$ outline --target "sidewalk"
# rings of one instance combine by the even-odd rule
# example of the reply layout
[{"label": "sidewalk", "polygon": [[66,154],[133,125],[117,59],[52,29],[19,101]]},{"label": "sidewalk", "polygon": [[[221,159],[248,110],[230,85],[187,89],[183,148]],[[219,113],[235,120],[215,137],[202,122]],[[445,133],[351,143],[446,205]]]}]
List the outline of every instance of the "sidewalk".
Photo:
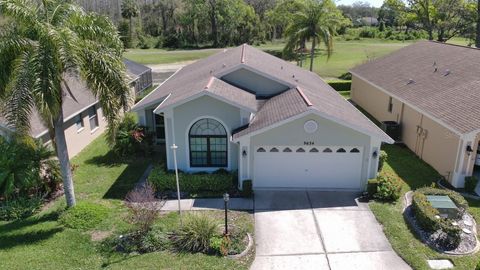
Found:
[{"label": "sidewalk", "polygon": [[[181,210],[191,211],[210,210],[224,210],[224,202],[222,198],[214,198],[210,199],[181,199]],[[230,198],[228,205],[228,210],[236,210],[253,211],[253,199],[239,198]],[[174,200],[167,200],[163,206],[159,211],[178,211],[178,202],[175,198]]]}]

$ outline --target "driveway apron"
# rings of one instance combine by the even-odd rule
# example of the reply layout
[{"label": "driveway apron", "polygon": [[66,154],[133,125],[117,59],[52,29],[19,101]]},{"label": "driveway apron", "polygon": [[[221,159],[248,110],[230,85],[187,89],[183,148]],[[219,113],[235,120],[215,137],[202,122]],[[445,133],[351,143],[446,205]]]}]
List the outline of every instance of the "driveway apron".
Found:
[{"label": "driveway apron", "polygon": [[358,201],[357,197],[358,193],[346,192],[302,191],[256,191],[254,204],[255,212],[255,227],[256,257],[251,269],[282,269],[369,270],[403,270],[411,269],[392,249],[381,228],[367,204]]}]

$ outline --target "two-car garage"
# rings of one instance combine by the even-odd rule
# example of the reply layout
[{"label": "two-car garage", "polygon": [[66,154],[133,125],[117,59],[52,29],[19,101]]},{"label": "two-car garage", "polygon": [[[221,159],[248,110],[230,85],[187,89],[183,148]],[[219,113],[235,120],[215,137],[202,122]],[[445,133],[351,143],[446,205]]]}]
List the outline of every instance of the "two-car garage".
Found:
[{"label": "two-car garage", "polygon": [[270,189],[293,188],[340,189],[359,190],[363,188],[362,183],[361,176],[363,156],[363,147],[357,146],[261,146],[254,149],[254,189]]}]

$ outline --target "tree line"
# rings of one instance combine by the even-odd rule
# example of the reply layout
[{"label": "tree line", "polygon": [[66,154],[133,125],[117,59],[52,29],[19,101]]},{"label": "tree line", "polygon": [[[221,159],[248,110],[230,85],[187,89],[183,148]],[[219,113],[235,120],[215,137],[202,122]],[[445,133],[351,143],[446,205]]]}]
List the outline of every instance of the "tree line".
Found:
[{"label": "tree line", "polygon": [[[152,47],[220,47],[236,45],[243,43],[258,44],[272,39],[285,38],[286,30],[294,21],[296,13],[303,12],[302,8],[314,2],[320,3],[326,1],[316,0],[76,0],[86,11],[93,11],[108,16],[117,26],[126,48],[137,47],[145,48]],[[341,24],[335,24],[336,34],[340,33],[349,27],[358,27],[364,25],[377,26],[381,29],[390,28],[407,33],[413,30],[424,30],[429,40],[446,41],[455,36],[461,36],[476,41],[480,47],[479,0],[385,0],[380,8],[373,7],[367,2],[356,2],[351,5],[323,5],[327,9],[340,12],[341,18],[337,17],[335,21],[342,20]]]}]

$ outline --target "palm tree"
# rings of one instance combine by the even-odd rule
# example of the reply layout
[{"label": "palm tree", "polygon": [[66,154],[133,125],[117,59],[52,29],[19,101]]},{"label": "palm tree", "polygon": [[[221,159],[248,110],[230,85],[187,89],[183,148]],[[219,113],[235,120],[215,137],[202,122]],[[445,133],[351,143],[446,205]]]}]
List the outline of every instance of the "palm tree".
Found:
[{"label": "palm tree", "polygon": [[98,99],[108,123],[107,138],[114,138],[122,109],[126,110],[130,101],[130,92],[126,82],[125,68],[122,61],[123,46],[115,27],[106,17],[85,13],[81,8],[64,0],[0,0],[0,12],[9,18],[9,23],[0,30],[0,101],[0,108],[7,121],[21,134],[29,134],[31,114],[37,113],[48,128],[60,164],[67,204],[70,207],[75,205],[73,181],[63,126],[64,118],[62,107],[65,95],[68,94],[75,99],[65,79],[66,76],[77,76],[85,81],[92,92]]},{"label": "palm tree", "polygon": [[133,31],[134,33],[133,24],[133,18],[137,17],[139,14],[139,10],[137,4],[135,0],[123,0],[121,6],[121,13],[122,17],[129,20],[129,30],[130,40],[133,41]]},{"label": "palm tree", "polygon": [[340,22],[338,20],[338,14],[336,14],[334,5],[332,10],[332,2],[329,0],[320,1],[311,0],[305,2],[300,10],[294,14],[293,19],[287,28],[285,34],[287,38],[287,42],[285,50],[292,51],[305,45],[305,41],[311,40],[310,57],[310,71],[313,71],[313,65],[315,50],[318,45],[323,42],[326,46],[327,56],[330,57],[333,49],[333,41],[332,37],[336,28]]}]

